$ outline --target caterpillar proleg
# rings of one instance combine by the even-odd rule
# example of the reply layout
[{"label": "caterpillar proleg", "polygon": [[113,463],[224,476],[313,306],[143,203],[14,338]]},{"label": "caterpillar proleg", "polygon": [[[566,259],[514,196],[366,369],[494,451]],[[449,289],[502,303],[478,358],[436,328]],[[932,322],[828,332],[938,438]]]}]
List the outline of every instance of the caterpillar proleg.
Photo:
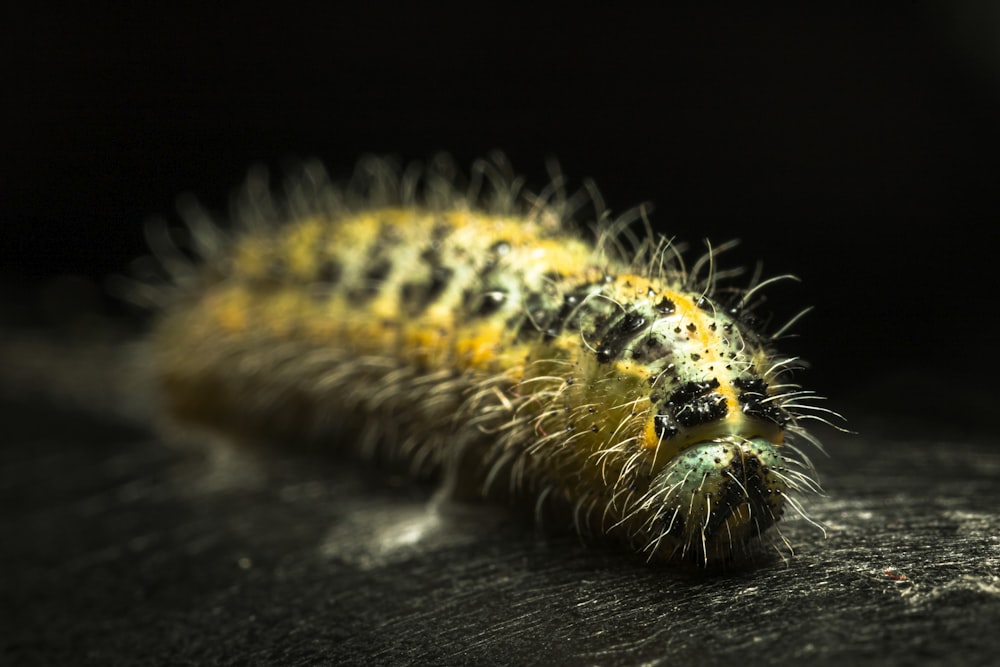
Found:
[{"label": "caterpillar proleg", "polygon": [[[581,532],[623,541],[646,559],[709,563],[741,557],[790,509],[803,513],[796,494],[819,489],[812,466],[796,443],[814,441],[801,422],[823,416],[789,375],[800,363],[772,351],[773,337],[749,327],[746,316],[767,280],[738,289],[722,286],[733,273],[719,270],[711,250],[688,268],[676,245],[651,233],[643,208],[613,220],[592,188],[568,196],[557,173],[548,189],[530,194],[500,156],[477,162],[464,180],[445,158],[401,169],[383,158],[362,160],[351,183],[333,186],[319,165],[306,165],[277,198],[263,174],[252,175],[234,205],[234,226],[224,231],[193,206],[186,207],[187,242],[165,232],[150,235],[154,253],[171,275],[166,284],[141,286],[135,294],[162,308],[152,336],[152,370],[170,418],[244,438],[325,438],[352,441],[365,456],[404,462],[415,475],[445,475],[445,482],[491,496],[517,496],[564,512]],[[587,203],[595,210],[592,242],[573,220]]]}]

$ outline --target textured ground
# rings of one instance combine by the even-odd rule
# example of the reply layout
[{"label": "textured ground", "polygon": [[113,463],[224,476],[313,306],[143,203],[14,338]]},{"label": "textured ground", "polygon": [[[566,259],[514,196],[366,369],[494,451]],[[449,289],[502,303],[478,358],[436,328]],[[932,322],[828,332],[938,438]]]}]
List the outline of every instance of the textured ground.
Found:
[{"label": "textured ground", "polygon": [[503,510],[464,506],[428,510],[431,491],[376,471],[323,458],[272,454],[226,457],[218,449],[171,446],[147,429],[8,395],[0,407],[5,436],[0,455],[0,570],[0,655],[6,664],[320,663],[393,664],[682,664],[727,662],[988,664],[1000,651],[1000,449],[983,437],[890,420],[862,419],[860,436],[827,436],[830,459],[817,457],[828,496],[808,499],[813,514],[827,524],[827,537],[802,521],[784,523],[783,534],[797,547],[794,559],[765,559],[745,571],[698,576],[645,566],[613,548],[584,548],[572,537],[543,537]]}]

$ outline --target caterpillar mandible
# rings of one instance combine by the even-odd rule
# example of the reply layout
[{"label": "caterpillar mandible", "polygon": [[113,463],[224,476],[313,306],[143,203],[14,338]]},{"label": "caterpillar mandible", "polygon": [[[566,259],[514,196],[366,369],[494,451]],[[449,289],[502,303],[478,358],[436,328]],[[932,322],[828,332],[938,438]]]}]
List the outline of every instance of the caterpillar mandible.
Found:
[{"label": "caterpillar mandible", "polygon": [[[788,507],[806,517],[795,492],[818,490],[814,468],[795,442],[815,440],[801,424],[808,419],[826,421],[788,374],[800,364],[771,350],[773,338],[747,325],[745,316],[767,280],[742,289],[724,288],[711,249],[688,269],[676,245],[651,233],[643,208],[612,220],[593,187],[568,196],[558,173],[541,193],[528,192],[501,155],[477,162],[463,181],[445,157],[402,169],[385,159],[363,159],[349,184],[332,185],[320,165],[308,164],[287,185],[283,198],[272,195],[266,174],[253,173],[234,205],[235,226],[226,232],[196,207],[187,207],[187,244],[163,229],[151,237],[152,250],[170,275],[166,283],[140,285],[134,294],[161,309],[151,337],[151,365],[166,413],[176,422],[214,429],[237,438],[298,439],[333,433],[352,440],[365,456],[405,463],[415,475],[438,474],[452,487],[473,488],[484,495],[529,498],[540,512],[551,507],[566,514],[580,532],[622,540],[647,559],[709,563],[729,561],[748,553]],[[586,202],[595,210],[590,242],[573,221]],[[646,224],[642,235],[631,229],[636,220]]]}]

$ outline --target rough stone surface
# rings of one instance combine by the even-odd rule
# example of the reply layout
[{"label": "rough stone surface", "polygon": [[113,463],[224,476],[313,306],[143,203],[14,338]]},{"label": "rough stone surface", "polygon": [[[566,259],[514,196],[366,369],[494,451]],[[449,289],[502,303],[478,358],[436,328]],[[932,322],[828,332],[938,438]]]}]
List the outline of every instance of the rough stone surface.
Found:
[{"label": "rough stone surface", "polygon": [[807,499],[811,513],[827,525],[827,536],[803,521],[786,521],[781,531],[797,550],[794,558],[766,557],[745,570],[706,574],[678,572],[631,559],[618,548],[583,546],[572,536],[542,536],[515,515],[498,508],[448,504],[434,509],[431,489],[361,465],[304,454],[228,452],[217,447],[168,445],[151,431],[40,403],[7,398],[0,406],[5,435],[0,454],[0,569],[0,663],[17,664],[575,664],[807,663],[814,664],[988,664],[1000,653],[1000,451],[994,442],[968,434],[946,440],[927,429],[870,419],[858,436],[826,437],[829,459],[816,455],[828,495]]}]

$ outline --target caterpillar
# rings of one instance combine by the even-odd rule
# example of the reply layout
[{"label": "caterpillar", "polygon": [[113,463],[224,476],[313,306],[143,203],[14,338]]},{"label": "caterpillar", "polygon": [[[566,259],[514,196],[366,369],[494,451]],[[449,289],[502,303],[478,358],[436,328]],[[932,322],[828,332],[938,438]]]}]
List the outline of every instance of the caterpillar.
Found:
[{"label": "caterpillar", "polygon": [[[738,289],[721,285],[734,274],[716,269],[717,247],[687,267],[679,246],[652,233],[644,208],[612,219],[592,186],[569,195],[557,171],[546,190],[529,192],[501,155],[476,162],[464,181],[446,157],[403,169],[388,159],[365,158],[348,184],[333,185],[319,164],[305,164],[280,197],[272,194],[266,172],[253,172],[234,204],[235,225],[225,230],[194,205],[186,208],[186,240],[162,226],[150,234],[150,244],[168,279],[138,284],[134,295],[160,310],[151,337],[150,364],[166,414],[175,423],[211,429],[240,439],[293,440],[320,438],[350,440],[362,456],[404,465],[416,476],[437,476],[453,493],[519,499],[570,521],[580,533],[618,540],[649,560],[710,564],[745,557],[789,508],[808,519],[796,493],[819,490],[814,468],[797,442],[818,442],[802,425],[807,419],[827,420],[789,375],[802,364],[773,352],[772,342],[787,326],[768,336],[747,323],[761,289],[783,276]],[[590,241],[576,219],[586,204],[594,210]]]}]

